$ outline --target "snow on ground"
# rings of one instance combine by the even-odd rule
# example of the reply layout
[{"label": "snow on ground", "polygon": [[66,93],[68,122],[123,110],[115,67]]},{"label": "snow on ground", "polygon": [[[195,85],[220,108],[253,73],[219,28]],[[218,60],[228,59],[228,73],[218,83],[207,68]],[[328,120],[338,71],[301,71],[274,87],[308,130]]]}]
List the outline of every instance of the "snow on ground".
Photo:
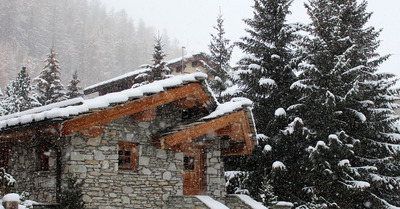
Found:
[{"label": "snow on ground", "polygon": [[197,198],[205,204],[211,209],[230,209],[227,207],[223,204],[213,199],[210,196],[198,195],[195,197]]},{"label": "snow on ground", "polygon": [[86,112],[93,109],[104,108],[113,103],[120,103],[128,101],[131,98],[137,98],[150,93],[158,93],[163,91],[167,88],[178,86],[188,82],[194,82],[198,79],[206,79],[207,75],[203,73],[199,73],[185,74],[176,76],[163,80],[156,81],[152,83],[135,88],[125,90],[120,92],[112,93],[86,100],[79,98],[63,101],[17,113],[0,117],[0,129],[9,126],[13,126],[19,124],[27,124],[35,121],[39,121],[61,117],[66,117]]}]

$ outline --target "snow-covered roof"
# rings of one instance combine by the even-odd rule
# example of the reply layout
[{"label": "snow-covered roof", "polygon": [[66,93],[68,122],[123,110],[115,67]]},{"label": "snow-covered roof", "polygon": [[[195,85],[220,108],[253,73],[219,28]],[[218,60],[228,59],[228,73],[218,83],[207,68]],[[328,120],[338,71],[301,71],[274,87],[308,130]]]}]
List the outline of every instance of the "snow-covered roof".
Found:
[{"label": "snow-covered roof", "polygon": [[84,87],[84,91],[88,91],[87,90],[96,88],[103,85],[117,81],[128,78],[144,73],[151,71],[151,69],[146,67],[144,68],[138,69],[131,72],[129,72],[120,76],[115,77],[111,79],[105,81],[92,85],[85,88]]},{"label": "snow-covered roof", "polygon": [[226,114],[231,113],[237,110],[242,109],[245,107],[248,107],[252,105],[253,103],[252,101],[246,98],[242,98],[238,97],[239,98],[235,98],[231,99],[231,101],[225,103],[219,104],[215,110],[207,116],[206,116],[202,118],[203,120],[212,119]]},{"label": "snow-covered roof", "polygon": [[147,94],[153,94],[165,91],[167,88],[176,87],[191,82],[195,82],[199,80],[203,80],[207,78],[207,75],[203,73],[194,73],[190,74],[184,74],[172,77],[167,79],[156,81],[152,83],[135,88],[125,90],[118,92],[108,94],[91,99],[78,98],[48,105],[21,112],[0,117],[0,129],[21,124],[28,124],[28,123],[41,121],[49,119],[64,118],[81,114],[93,110],[109,107],[111,104],[122,103],[129,101],[129,99],[142,97]]},{"label": "snow-covered roof", "polygon": [[[115,81],[116,82],[123,80],[127,80],[132,79],[138,75],[141,74],[145,73],[149,73],[151,70],[151,68],[149,68],[149,65],[144,65],[138,69],[131,72],[129,72],[120,76],[115,77],[111,79],[89,86],[83,89],[86,95],[86,92],[91,93],[96,89],[102,86],[108,85],[112,85]],[[206,57],[205,53],[201,52],[197,52],[199,53],[194,53],[186,55],[183,58],[186,62],[188,60],[199,59],[203,59]],[[182,60],[182,57],[177,57],[179,58],[176,58],[166,62],[167,68],[173,67],[177,67],[174,65],[180,65],[180,64]]]},{"label": "snow-covered roof", "polygon": [[182,60],[183,57],[183,60],[189,60],[197,58],[195,57],[205,56],[205,53],[203,52],[197,52],[195,53],[191,53],[186,55],[182,57],[180,57],[167,61],[167,65],[171,65],[176,63],[180,63]]}]

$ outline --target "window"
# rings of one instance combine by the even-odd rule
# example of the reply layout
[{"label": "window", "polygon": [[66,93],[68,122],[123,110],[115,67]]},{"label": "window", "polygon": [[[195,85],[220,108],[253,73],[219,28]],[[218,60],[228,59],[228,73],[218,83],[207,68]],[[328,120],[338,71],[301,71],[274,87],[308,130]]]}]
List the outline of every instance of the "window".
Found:
[{"label": "window", "polygon": [[49,165],[50,153],[49,146],[46,144],[41,144],[40,149],[40,170],[44,171],[48,171],[49,169]]},{"label": "window", "polygon": [[3,167],[7,172],[8,168],[8,162],[9,148],[6,146],[4,146],[0,145],[1,146],[0,149],[0,167]]},{"label": "window", "polygon": [[118,145],[118,154],[119,156],[118,161],[118,165],[120,169],[128,169],[135,170],[136,166],[136,144],[132,143],[124,142],[119,142]]},{"label": "window", "polygon": [[186,156],[184,158],[184,170],[194,170],[194,157],[190,157]]}]

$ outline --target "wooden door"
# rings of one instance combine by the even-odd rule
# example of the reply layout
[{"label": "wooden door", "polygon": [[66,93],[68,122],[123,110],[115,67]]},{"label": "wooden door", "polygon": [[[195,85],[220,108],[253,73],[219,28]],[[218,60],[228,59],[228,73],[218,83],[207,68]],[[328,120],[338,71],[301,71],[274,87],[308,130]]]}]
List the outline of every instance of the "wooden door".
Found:
[{"label": "wooden door", "polygon": [[183,170],[184,168],[183,177],[183,195],[199,195],[202,193],[204,184],[204,153],[202,148],[191,148],[184,153],[184,161]]}]

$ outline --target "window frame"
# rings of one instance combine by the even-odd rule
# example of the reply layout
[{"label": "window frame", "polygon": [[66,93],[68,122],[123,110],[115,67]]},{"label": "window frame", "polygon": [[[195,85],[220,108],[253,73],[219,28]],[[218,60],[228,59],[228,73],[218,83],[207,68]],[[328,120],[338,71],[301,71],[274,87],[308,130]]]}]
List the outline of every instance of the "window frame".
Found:
[{"label": "window frame", "polygon": [[[136,170],[136,161],[137,153],[137,144],[130,142],[118,142],[118,151],[117,149],[118,155],[118,169],[121,170]],[[125,165],[126,159],[127,158],[129,158],[129,166]],[[130,153],[129,155],[126,155],[126,149],[129,149]],[[122,165],[120,164],[120,160],[122,157]],[[122,156],[120,153],[121,147],[122,149]]]},{"label": "window frame", "polygon": [[3,167],[7,173],[8,169],[9,153],[9,148],[6,144],[6,146],[0,146],[0,167]]},{"label": "window frame", "polygon": [[193,171],[195,170],[195,158],[192,156],[184,156],[184,170]]},{"label": "window frame", "polygon": [[48,144],[44,143],[40,144],[40,159],[39,170],[42,171],[50,171],[50,155],[44,154],[47,152],[51,153],[50,152],[50,148]]}]

